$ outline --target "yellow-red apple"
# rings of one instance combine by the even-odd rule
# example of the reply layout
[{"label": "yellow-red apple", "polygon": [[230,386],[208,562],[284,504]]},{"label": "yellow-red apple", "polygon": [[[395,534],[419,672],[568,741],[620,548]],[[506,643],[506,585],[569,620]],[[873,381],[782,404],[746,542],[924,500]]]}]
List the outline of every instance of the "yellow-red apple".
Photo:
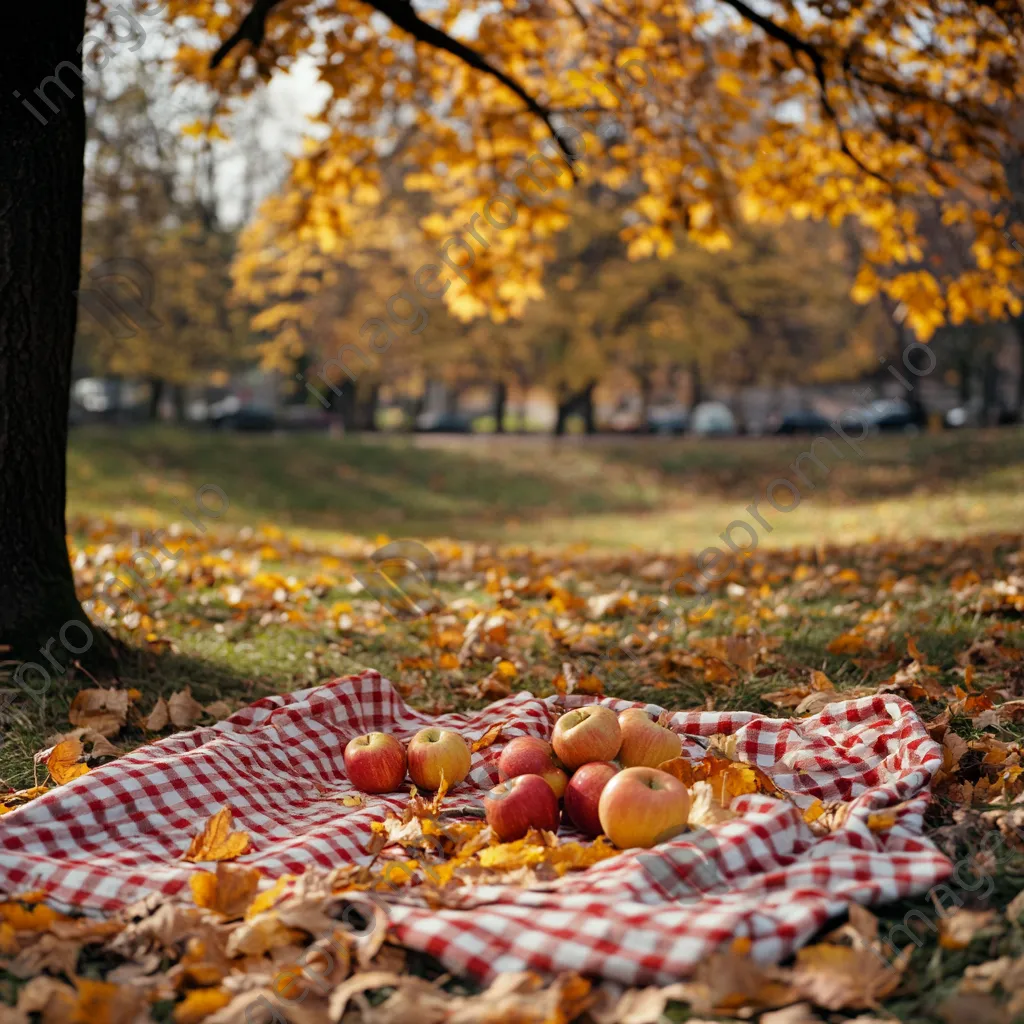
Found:
[{"label": "yellow-red apple", "polygon": [[681,756],[682,742],[679,736],[671,730],[657,723],[642,708],[631,708],[620,713],[618,718],[622,739],[618,759],[624,767],[656,767],[665,761]]},{"label": "yellow-red apple", "polygon": [[545,779],[559,798],[564,794],[569,776],[556,764],[551,746],[545,741],[535,737],[519,737],[510,741],[503,750],[498,761],[499,778],[503,781],[525,774],[535,774]]},{"label": "yellow-red apple", "polygon": [[464,739],[455,732],[434,727],[429,727],[419,731],[409,743],[407,752],[409,774],[417,788],[434,791],[440,787],[442,773],[449,788],[461,783],[469,773],[471,764],[470,750]]},{"label": "yellow-red apple", "polygon": [[609,761],[587,763],[576,770],[569,781],[564,796],[564,809],[572,823],[581,831],[591,836],[596,836],[602,832],[598,811],[600,797],[606,785],[619,771],[618,765]]},{"label": "yellow-red apple", "polygon": [[556,756],[571,770],[591,761],[603,761],[615,758],[621,743],[621,734],[616,714],[605,706],[593,704],[570,711],[558,718],[553,731],[552,743]]},{"label": "yellow-red apple", "polygon": [[516,776],[495,786],[483,799],[486,821],[498,839],[503,842],[518,840],[527,834],[530,828],[542,829],[557,832],[559,825],[559,809],[558,800],[548,782],[537,775],[528,774]]},{"label": "yellow-red apple", "polygon": [[343,756],[347,774],[352,784],[364,793],[382,793],[396,791],[401,785],[406,773],[406,754],[401,744],[394,738],[382,732],[374,732],[358,736],[349,741],[345,748]]},{"label": "yellow-red apple", "polygon": [[622,770],[606,784],[599,800],[599,818],[602,830],[619,849],[647,848],[672,838],[686,830],[690,804],[690,795],[686,786],[672,775],[651,767],[633,767]]}]

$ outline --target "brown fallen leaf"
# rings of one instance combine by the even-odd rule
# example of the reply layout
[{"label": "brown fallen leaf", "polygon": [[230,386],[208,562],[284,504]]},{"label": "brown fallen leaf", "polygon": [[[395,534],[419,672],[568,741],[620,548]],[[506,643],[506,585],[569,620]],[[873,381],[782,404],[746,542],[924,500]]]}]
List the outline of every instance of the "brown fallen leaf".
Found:
[{"label": "brown fallen leaf", "polygon": [[957,908],[950,913],[940,917],[938,924],[939,932],[939,944],[945,949],[958,950],[967,948],[976,937],[996,924],[1000,915],[996,910],[980,911]]},{"label": "brown fallen leaf", "polygon": [[602,1003],[590,1009],[590,1016],[596,1024],[662,1024],[668,1002],[685,1002],[690,988],[684,983],[675,983],[662,988],[652,987],[641,989],[628,989],[615,998],[608,993],[602,995]]},{"label": "brown fallen leaf", "polygon": [[192,697],[190,687],[184,689],[172,695],[168,702],[168,712],[171,723],[178,728],[190,728],[196,724],[202,716],[204,711],[203,706]]},{"label": "brown fallen leaf", "polygon": [[213,815],[206,823],[202,832],[193,838],[183,859],[190,862],[221,861],[234,859],[244,854],[250,848],[250,836],[243,832],[231,832],[232,814],[230,808],[224,807]]},{"label": "brown fallen leaf", "polygon": [[899,984],[910,957],[912,947],[908,947],[890,964],[882,954],[871,949],[823,943],[803,948],[797,953],[792,982],[800,995],[821,1007],[831,1010],[876,1008],[879,1000],[892,993]]},{"label": "brown fallen leaf", "polygon": [[67,739],[55,746],[47,759],[46,766],[54,782],[58,785],[62,785],[80,777],[89,771],[88,766],[80,762],[84,752],[81,742],[76,739]]},{"label": "brown fallen leaf", "polygon": [[127,691],[111,688],[109,689],[89,689],[81,691],[74,698],[68,712],[69,720],[73,725],[94,730],[101,735],[108,738],[116,735],[125,724],[129,703],[129,695]]},{"label": "brown fallen leaf", "polygon": [[728,951],[712,954],[698,966],[686,998],[695,1012],[700,1015],[722,1014],[750,1016],[751,1011],[773,1009],[791,1003],[796,998],[787,972],[779,968],[761,965],[751,960],[748,954],[749,941],[738,939]]},{"label": "brown fallen leaf", "polygon": [[232,710],[229,704],[224,701],[217,701],[210,704],[205,707],[205,713],[216,721],[220,721],[228,717],[232,714]]},{"label": "brown fallen leaf", "polygon": [[815,1014],[808,1003],[796,1003],[781,1009],[763,1014],[759,1019],[759,1024],[822,1024],[822,1018]]},{"label": "brown fallen leaf", "polygon": [[92,729],[86,728],[80,728],[62,734],[58,734],[47,739],[46,744],[52,747],[66,740],[78,740],[82,745],[86,761],[95,758],[120,756],[121,751],[104,736]]},{"label": "brown fallen leaf", "polygon": [[143,725],[146,731],[153,732],[159,732],[166,728],[170,721],[170,716],[167,701],[161,697],[157,701],[149,715],[144,721]]}]

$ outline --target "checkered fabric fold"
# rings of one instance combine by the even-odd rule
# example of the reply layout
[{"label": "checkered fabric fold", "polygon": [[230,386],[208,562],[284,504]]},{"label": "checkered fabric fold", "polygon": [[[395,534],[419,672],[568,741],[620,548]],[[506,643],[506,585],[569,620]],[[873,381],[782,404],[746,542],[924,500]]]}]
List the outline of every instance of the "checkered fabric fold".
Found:
[{"label": "checkered fabric fold", "polygon": [[[666,983],[685,975],[712,951],[735,937],[749,938],[755,958],[768,961],[784,958],[851,902],[878,903],[922,893],[946,876],[952,866],[921,833],[928,786],[943,758],[908,702],[890,694],[831,704],[816,716],[796,722],[737,712],[676,712],[671,720],[689,757],[703,757],[702,735],[734,734],[737,757],[763,768],[793,802],[749,794],[732,802],[740,817],[647,850],[627,852],[534,889],[491,885],[468,887],[458,906],[438,910],[388,895],[392,932],[403,945],[433,954],[451,971],[484,979],[507,970],[575,971],[629,985]],[[364,860],[371,822],[403,808],[407,794],[367,797],[363,806],[345,807],[340,799],[351,792],[341,755],[349,738],[367,731],[384,730],[405,741],[426,724],[455,729],[471,741],[499,722],[505,725],[499,742],[473,755],[472,774],[449,795],[449,803],[472,803],[498,781],[496,762],[503,745],[516,736],[550,737],[553,720],[566,708],[594,702],[598,698],[513,695],[474,713],[431,717],[410,709],[380,674],[368,672],[297,693],[265,698],[212,727],[174,736],[132,752],[0,818],[0,892],[44,891],[53,905],[110,913],[152,893],[175,894],[187,888],[189,875],[208,866],[184,863],[182,855],[207,818],[224,805],[233,811],[234,827],[250,833],[253,848],[239,862],[257,866],[269,877]],[[812,834],[800,811],[817,799],[851,801],[843,826],[822,838]],[[604,697],[599,701],[616,710],[641,705]]]}]

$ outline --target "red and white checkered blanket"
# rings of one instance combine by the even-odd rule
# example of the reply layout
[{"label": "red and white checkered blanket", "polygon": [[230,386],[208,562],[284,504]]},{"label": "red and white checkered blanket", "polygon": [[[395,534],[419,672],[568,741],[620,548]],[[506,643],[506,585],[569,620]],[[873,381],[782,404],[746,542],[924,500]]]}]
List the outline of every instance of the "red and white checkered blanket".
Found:
[{"label": "red and white checkered blanket", "polygon": [[[705,751],[695,737],[734,733],[737,757],[763,768],[794,802],[753,794],[733,800],[740,817],[644,851],[628,852],[535,889],[495,885],[475,886],[459,909],[430,909],[408,897],[388,896],[393,934],[404,946],[427,951],[453,972],[485,979],[509,970],[575,971],[631,985],[669,982],[686,974],[715,948],[735,937],[749,937],[754,957],[767,961],[784,958],[851,902],[879,903],[923,892],[949,874],[951,865],[921,833],[928,784],[943,758],[909,703],[894,695],[878,695],[830,705],[813,718],[795,721],[737,712],[676,712],[671,725],[684,736],[684,753],[698,760]],[[428,723],[455,729],[472,741],[496,723],[506,723],[499,742],[474,754],[471,775],[447,800],[470,803],[497,782],[496,759],[507,740],[524,734],[548,738],[557,713],[597,698],[512,695],[476,713],[431,717],[410,709],[375,671],[308,690],[261,700],[212,727],[170,737],[126,755],[0,818],[0,892],[45,891],[53,904],[113,912],[152,892],[172,894],[187,888],[190,873],[209,868],[181,861],[191,838],[215,810],[230,805],[235,827],[251,834],[252,848],[240,862],[260,867],[268,877],[365,859],[371,822],[403,808],[407,794],[367,798],[363,806],[345,807],[339,799],[350,791],[341,752],[352,735],[382,729],[405,741]],[[843,826],[822,838],[812,834],[800,811],[816,799],[853,801]],[[894,812],[895,824],[878,832],[868,827],[868,816],[884,808]],[[605,697],[602,702],[619,711],[632,703]]]}]

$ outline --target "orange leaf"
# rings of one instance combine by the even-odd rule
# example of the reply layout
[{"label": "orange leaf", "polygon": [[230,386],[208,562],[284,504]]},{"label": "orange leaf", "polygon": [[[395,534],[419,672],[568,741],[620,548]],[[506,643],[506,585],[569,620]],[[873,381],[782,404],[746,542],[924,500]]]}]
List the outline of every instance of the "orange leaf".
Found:
[{"label": "orange leaf", "polygon": [[202,988],[189,991],[184,1000],[175,1007],[173,1017],[175,1024],[196,1024],[229,1004],[234,997],[222,988]]},{"label": "orange leaf", "polygon": [[250,848],[250,837],[245,832],[231,832],[232,813],[229,807],[223,807],[206,822],[202,833],[194,837],[183,859],[192,862],[231,860],[244,854]]},{"label": "orange leaf", "polygon": [[659,770],[667,772],[688,787],[692,787],[694,783],[700,779],[695,766],[685,757],[681,756],[658,764]]},{"label": "orange leaf", "polygon": [[833,639],[827,646],[826,649],[829,653],[839,655],[847,655],[860,653],[866,647],[866,643],[863,637],[859,635],[851,633],[845,633]]},{"label": "orange leaf", "polygon": [[502,732],[504,724],[500,723],[491,727],[481,736],[472,742],[471,747],[471,751],[475,753],[492,745],[500,736]]},{"label": "orange leaf", "polygon": [[897,814],[893,811],[871,812],[867,818],[867,825],[870,830],[874,832],[880,832],[887,831],[893,827],[897,820]]},{"label": "orange leaf", "polygon": [[83,752],[82,743],[76,739],[68,739],[56,745],[51,752],[47,760],[46,765],[51,777],[57,785],[62,785],[86,774],[89,770],[88,766],[80,762]]},{"label": "orange leaf", "polygon": [[262,873],[257,869],[223,863],[219,863],[215,873],[203,871],[194,873],[190,879],[190,886],[195,904],[200,907],[213,910],[229,919],[242,917],[256,895]]}]

